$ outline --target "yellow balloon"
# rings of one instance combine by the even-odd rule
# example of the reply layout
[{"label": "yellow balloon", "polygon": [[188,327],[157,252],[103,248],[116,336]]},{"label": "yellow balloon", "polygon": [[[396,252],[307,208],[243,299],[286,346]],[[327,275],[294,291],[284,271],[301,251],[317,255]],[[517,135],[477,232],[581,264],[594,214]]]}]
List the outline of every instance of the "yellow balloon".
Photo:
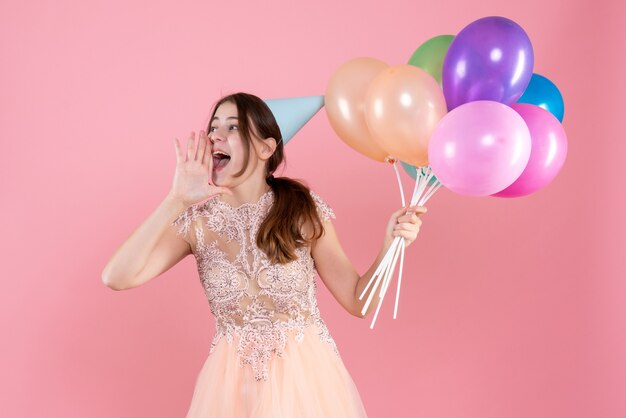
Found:
[{"label": "yellow balloon", "polygon": [[437,82],[433,77],[423,70],[411,65],[404,64],[396,66],[389,67],[383,71],[372,81],[366,94],[365,105],[365,115],[368,128],[377,144],[389,154],[416,167],[421,167],[428,164],[428,142],[438,122],[447,112],[447,108],[444,95]]},{"label": "yellow balloon", "polygon": [[364,155],[377,161],[383,162],[388,154],[374,140],[368,129],[364,114],[365,102],[365,95],[369,85],[373,79],[389,66],[382,61],[367,57],[359,57],[342,64],[336,71],[331,78],[326,89],[324,102],[325,108],[330,124],[339,137],[350,147]]}]

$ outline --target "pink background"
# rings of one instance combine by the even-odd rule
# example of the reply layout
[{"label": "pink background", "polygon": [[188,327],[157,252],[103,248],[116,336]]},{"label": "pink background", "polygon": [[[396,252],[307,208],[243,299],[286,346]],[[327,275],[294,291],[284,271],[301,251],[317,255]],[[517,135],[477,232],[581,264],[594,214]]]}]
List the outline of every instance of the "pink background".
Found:
[{"label": "pink background", "polygon": [[[379,2],[245,2],[155,1],[116,1],[4,2],[0,5],[0,85],[2,284],[0,295],[0,403],[3,417],[183,417],[187,409],[196,376],[207,354],[214,323],[191,256],[160,277],[136,289],[117,293],[103,286],[99,274],[112,253],[161,201],[171,186],[175,162],[173,139],[202,128],[211,105],[220,95],[241,90],[266,98],[323,95],[328,79],[341,63],[358,56],[371,56],[392,64],[405,63],[419,44],[438,34],[455,34],[472,21],[488,15],[503,15],[519,23],[529,35],[535,51],[535,71],[553,80],[564,95],[569,154],[562,172],[548,188],[520,199],[468,198],[443,189],[430,201],[418,241],[409,249],[398,320],[392,320],[393,298],[388,296],[375,328],[343,311],[323,285],[319,287],[320,308],[371,417],[468,418],[626,417],[626,245],[624,171],[623,98],[626,93],[623,33],[626,9],[619,1],[441,1],[434,3],[394,0]],[[336,227],[347,253],[362,274],[377,252],[388,217],[400,204],[392,169],[358,155],[337,139],[322,110],[287,146],[287,176],[305,179],[337,211]]]}]

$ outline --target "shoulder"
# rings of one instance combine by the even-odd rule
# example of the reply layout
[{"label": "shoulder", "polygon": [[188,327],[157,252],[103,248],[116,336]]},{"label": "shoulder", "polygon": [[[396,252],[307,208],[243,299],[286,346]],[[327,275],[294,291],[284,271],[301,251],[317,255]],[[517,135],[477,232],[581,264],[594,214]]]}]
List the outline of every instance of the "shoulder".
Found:
[{"label": "shoulder", "polygon": [[193,205],[187,208],[177,216],[177,218],[170,224],[177,229],[176,230],[179,235],[186,236],[192,223],[199,217],[208,216],[214,206],[213,199],[210,199],[202,203]]},{"label": "shoulder", "polygon": [[323,222],[327,221],[331,219],[336,219],[336,215],[331,207],[319,194],[312,190],[308,190],[314,202],[320,218]]}]

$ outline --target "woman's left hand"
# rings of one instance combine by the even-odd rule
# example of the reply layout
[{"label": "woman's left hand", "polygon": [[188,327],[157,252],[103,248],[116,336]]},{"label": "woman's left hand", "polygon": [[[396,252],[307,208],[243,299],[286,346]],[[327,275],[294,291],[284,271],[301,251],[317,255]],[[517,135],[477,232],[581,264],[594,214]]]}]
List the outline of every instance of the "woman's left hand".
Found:
[{"label": "woman's left hand", "polygon": [[405,238],[405,247],[408,247],[416,238],[419,232],[422,222],[420,217],[427,212],[427,208],[424,206],[414,206],[410,207],[404,207],[393,213],[388,223],[385,236],[384,244],[387,249],[390,246],[394,239],[399,236]]}]

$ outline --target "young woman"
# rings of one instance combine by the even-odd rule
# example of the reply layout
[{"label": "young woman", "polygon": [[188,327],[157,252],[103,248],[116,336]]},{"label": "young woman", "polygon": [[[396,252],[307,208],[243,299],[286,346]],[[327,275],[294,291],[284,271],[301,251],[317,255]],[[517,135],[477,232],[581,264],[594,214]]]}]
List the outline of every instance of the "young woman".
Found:
[{"label": "young woman", "polygon": [[[192,131],[184,154],[175,138],[177,164],[171,191],[159,206],[115,253],[103,271],[103,283],[116,290],[136,287],[163,273],[189,254],[195,255],[200,278],[216,321],[216,331],[206,360],[197,378],[187,418],[228,417],[367,417],[358,391],[319,312],[316,300],[316,272],[346,312],[360,318],[365,300],[358,297],[395,237],[400,236],[409,244],[415,240],[421,224],[419,217],[427,210],[423,207],[402,208],[392,214],[385,232],[380,253],[364,276],[359,275],[342,249],[331,221],[335,213],[321,197],[296,180],[272,175],[285,158],[280,130],[272,113],[263,100],[247,93],[238,93],[223,98],[215,105],[207,131],[200,131],[197,145]],[[367,312],[376,307],[376,297]]]}]

